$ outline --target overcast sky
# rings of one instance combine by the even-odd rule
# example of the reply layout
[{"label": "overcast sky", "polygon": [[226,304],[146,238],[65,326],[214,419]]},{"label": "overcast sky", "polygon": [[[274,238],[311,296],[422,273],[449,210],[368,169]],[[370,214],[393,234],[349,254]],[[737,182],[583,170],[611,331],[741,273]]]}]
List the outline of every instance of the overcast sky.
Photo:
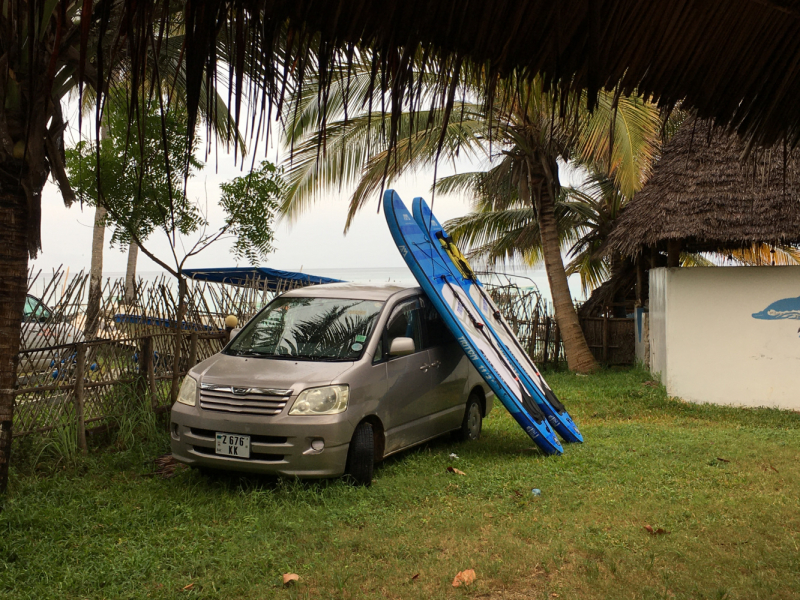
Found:
[{"label": "overcast sky", "polygon": [[[343,234],[350,190],[333,190],[294,223],[282,222],[275,225],[275,251],[264,266],[313,273],[314,269],[403,267],[404,263],[389,233],[382,213],[377,213],[379,202],[378,194],[358,215],[349,233]],[[50,182],[45,186],[42,202],[42,232],[43,250],[31,267],[49,270],[63,264],[74,273],[82,269],[88,270],[90,264],[94,208],[77,204],[66,209],[56,185]],[[217,169],[213,153],[206,167],[190,180],[188,190],[192,197],[207,207],[212,228],[220,227],[223,213],[218,206],[219,184],[242,174],[231,155],[227,155],[220,149]],[[408,206],[414,197],[420,195],[430,200],[433,171],[429,170],[405,177],[393,186]],[[238,266],[230,250],[230,241],[222,240],[188,262],[188,267],[217,267]],[[470,209],[468,199],[440,195],[435,198],[434,213],[442,221],[465,214]],[[127,253],[107,247],[111,234],[107,231],[104,258],[104,273],[125,272]],[[147,241],[146,246],[159,257],[171,257],[164,233],[156,232]],[[140,252],[138,272],[160,271],[160,267]],[[440,177],[454,172],[454,166],[443,164],[438,168]],[[68,145],[78,141],[74,128],[67,136]],[[473,170],[476,166],[466,163],[457,165],[459,170]],[[276,148],[272,147],[267,154],[275,162]],[[183,242],[188,249],[196,238],[190,238]],[[78,120],[72,111],[72,124]]]}]

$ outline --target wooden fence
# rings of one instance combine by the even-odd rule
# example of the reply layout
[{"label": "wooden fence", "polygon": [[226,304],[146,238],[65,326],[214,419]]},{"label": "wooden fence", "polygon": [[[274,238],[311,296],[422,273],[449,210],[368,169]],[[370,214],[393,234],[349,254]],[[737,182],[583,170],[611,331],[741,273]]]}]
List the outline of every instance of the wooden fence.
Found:
[{"label": "wooden fence", "polygon": [[[177,320],[177,299],[170,281],[138,282],[134,303],[123,303],[122,281],[107,280],[103,286],[99,308],[87,316],[88,277],[82,274],[72,278],[57,270],[46,283],[33,275],[30,287],[41,302],[23,323],[23,347],[18,356],[18,376],[15,391],[14,436],[20,436],[76,425],[81,446],[85,448],[85,432],[104,427],[136,402],[158,412],[166,411],[174,400],[181,379],[191,367],[221,350],[229,336],[222,323],[225,315],[236,314],[243,323],[276,295],[255,287],[192,285],[187,292],[187,313],[179,328]],[[557,366],[567,361],[558,325],[537,290],[506,285],[486,287],[526,350],[540,367]],[[581,321],[590,348],[599,362],[606,364],[632,364],[634,355],[633,319],[586,318]],[[79,333],[91,326],[95,336],[87,340]],[[86,322],[89,318],[97,320],[93,325]]]},{"label": "wooden fence", "polygon": [[14,437],[45,432],[64,426],[77,426],[81,441],[93,426],[102,428],[136,402],[145,402],[158,412],[164,412],[172,403],[181,379],[191,367],[221,350],[229,335],[224,326],[224,317],[232,313],[244,323],[278,293],[295,286],[291,281],[277,291],[259,285],[227,286],[202,282],[189,282],[186,297],[187,311],[179,326],[177,288],[173,280],[162,277],[152,281],[138,280],[132,299],[125,300],[124,280],[105,279],[100,287],[99,300],[89,309],[89,277],[84,272],[71,276],[61,268],[44,277],[41,271],[29,277],[29,299],[22,328],[22,348],[18,355],[17,378],[15,388]]},{"label": "wooden fence", "polygon": [[581,319],[581,325],[588,345],[596,360],[602,364],[611,365],[634,365],[635,353],[635,329],[634,318],[585,317]]},{"label": "wooden fence", "polygon": [[[227,340],[228,332],[203,333],[178,331],[116,340],[98,340],[22,351],[19,356],[21,362],[56,363],[60,369],[34,375],[29,371],[21,377],[15,390],[14,437],[46,432],[61,426],[76,426],[79,443],[84,449],[86,430],[95,424],[102,428],[112,419],[119,416],[134,403],[146,405],[157,413],[167,411],[174,400],[172,393],[190,367],[219,351]],[[181,351],[178,371],[173,370],[174,351],[179,344]]]}]

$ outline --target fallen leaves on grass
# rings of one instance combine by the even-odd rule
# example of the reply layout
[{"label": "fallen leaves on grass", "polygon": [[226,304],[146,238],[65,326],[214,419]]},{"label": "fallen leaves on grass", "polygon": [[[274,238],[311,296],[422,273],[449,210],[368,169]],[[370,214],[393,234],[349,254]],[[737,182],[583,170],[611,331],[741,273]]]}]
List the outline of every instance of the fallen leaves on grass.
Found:
[{"label": "fallen leaves on grass", "polygon": [[645,525],[644,528],[650,535],[663,535],[671,533],[661,528],[654,529],[652,526],[649,525]]},{"label": "fallen leaves on grass", "polygon": [[157,457],[154,461],[156,468],[154,475],[158,475],[163,479],[168,479],[176,475],[176,471],[185,468],[185,465],[176,461],[171,453]]},{"label": "fallen leaves on grass", "polygon": [[467,569],[467,570],[459,572],[455,577],[452,584],[453,587],[459,587],[462,585],[469,586],[475,581],[476,577],[475,571],[472,569]]},{"label": "fallen leaves on grass", "polygon": [[293,584],[299,581],[299,575],[292,573],[283,574],[283,585],[288,586]]},{"label": "fallen leaves on grass", "polygon": [[514,495],[518,498],[524,497],[523,496],[523,494],[518,490],[514,490]]},{"label": "fallen leaves on grass", "polygon": [[762,465],[762,467],[764,471],[768,471],[770,470],[776,473],[780,472],[771,464],[767,463],[767,464]]},{"label": "fallen leaves on grass", "polygon": [[194,583],[190,583],[182,588],[183,591],[191,591],[194,587]]},{"label": "fallen leaves on grass", "polygon": [[458,469],[451,466],[447,466],[447,471],[454,474],[459,475],[465,476],[467,474],[466,473]]},{"label": "fallen leaves on grass", "polygon": [[417,573],[411,577],[411,580],[412,582],[417,580],[419,578],[420,574],[421,573]]},{"label": "fallen leaves on grass", "polygon": [[725,458],[717,457],[717,460],[724,463],[730,463],[730,460]]},{"label": "fallen leaves on grass", "polygon": [[646,386],[653,388],[657,388],[659,387],[659,383],[658,382],[653,380],[651,380],[643,382],[643,385]]}]

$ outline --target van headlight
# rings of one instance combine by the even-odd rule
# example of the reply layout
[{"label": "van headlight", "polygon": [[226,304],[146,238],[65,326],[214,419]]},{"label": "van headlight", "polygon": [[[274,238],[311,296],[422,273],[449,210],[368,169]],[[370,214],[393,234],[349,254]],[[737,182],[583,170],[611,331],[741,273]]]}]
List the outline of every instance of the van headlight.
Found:
[{"label": "van headlight", "polygon": [[195,379],[188,375],[184,379],[176,401],[189,406],[196,406],[196,399],[197,383]]},{"label": "van headlight", "polygon": [[349,386],[345,385],[334,385],[303,390],[298,396],[289,412],[290,415],[324,415],[341,413],[346,410],[349,398]]}]

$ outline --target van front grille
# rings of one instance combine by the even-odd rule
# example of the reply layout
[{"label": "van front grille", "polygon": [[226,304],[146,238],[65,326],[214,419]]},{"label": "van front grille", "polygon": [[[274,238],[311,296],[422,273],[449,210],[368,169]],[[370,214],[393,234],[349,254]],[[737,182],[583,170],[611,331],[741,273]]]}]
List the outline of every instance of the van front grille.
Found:
[{"label": "van front grille", "polygon": [[[262,453],[251,451],[250,459],[236,457],[237,460],[255,460],[269,462],[279,462],[284,459],[284,455]],[[197,453],[210,456],[217,456],[214,448],[198,446],[193,446],[193,450]],[[225,459],[229,459],[226,455]]]},{"label": "van front grille", "polygon": [[201,383],[200,404],[201,409],[256,415],[272,416],[280,414],[285,407],[291,395],[292,390],[254,388],[209,384]]},{"label": "van front grille", "polygon": [[[287,444],[288,438],[284,436],[274,436],[262,435],[248,434],[252,443],[273,444]],[[193,427],[189,429],[194,436],[211,440],[214,440],[217,432],[213,430],[202,429]]]}]

